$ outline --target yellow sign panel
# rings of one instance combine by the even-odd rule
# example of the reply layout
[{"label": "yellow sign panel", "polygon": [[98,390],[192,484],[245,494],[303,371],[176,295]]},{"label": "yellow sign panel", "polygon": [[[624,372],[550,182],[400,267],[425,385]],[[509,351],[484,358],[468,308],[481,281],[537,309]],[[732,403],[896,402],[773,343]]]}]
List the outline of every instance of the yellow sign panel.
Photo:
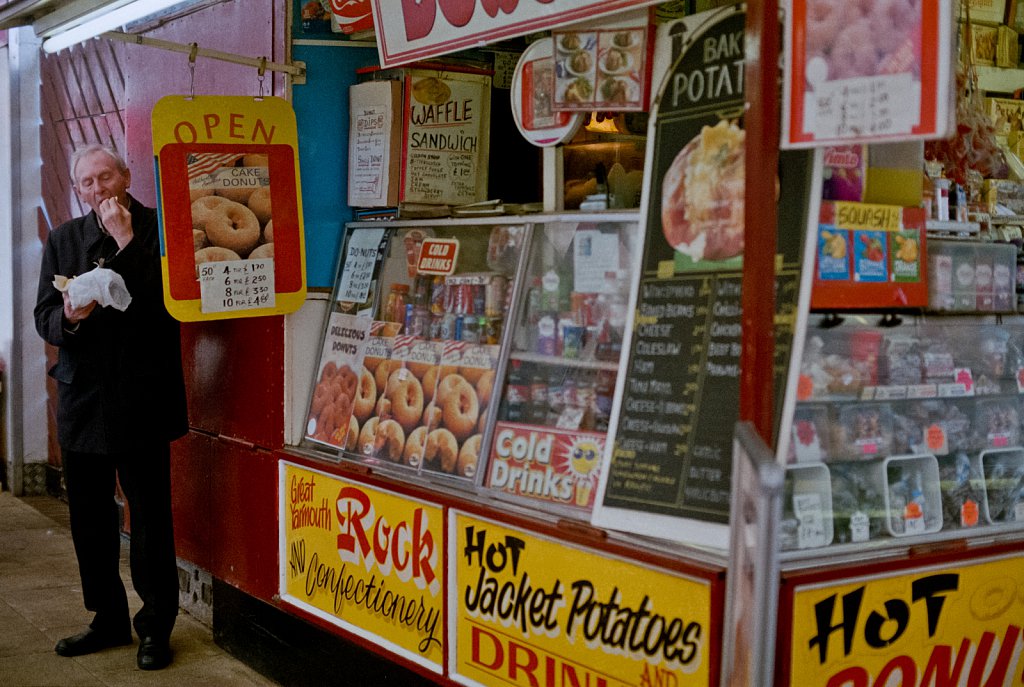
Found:
[{"label": "yellow sign panel", "polygon": [[463,684],[506,686],[679,687],[710,684],[711,583],[580,548],[454,511],[449,514],[450,567],[449,620],[453,653],[450,663],[451,676]]},{"label": "yellow sign panel", "polygon": [[282,599],[434,671],[441,673],[444,653],[443,591],[444,587],[443,555],[444,541],[443,510],[438,506],[283,462],[280,469],[281,520],[280,583]]},{"label": "yellow sign panel", "polygon": [[902,206],[881,205],[851,202],[835,202],[835,213],[834,224],[837,228],[855,230],[896,231],[902,229]]},{"label": "yellow sign panel", "polygon": [[305,262],[296,120],[290,104],[283,99],[234,96],[166,96],[156,103],[152,115],[153,141],[160,201],[161,240],[165,303],[170,314],[181,321],[191,321],[282,314],[297,310],[305,301]]},{"label": "yellow sign panel", "polygon": [[802,686],[847,687],[959,685],[986,686],[1024,685],[1024,556],[1017,555],[845,580],[840,583],[799,587],[794,592],[789,684]]}]

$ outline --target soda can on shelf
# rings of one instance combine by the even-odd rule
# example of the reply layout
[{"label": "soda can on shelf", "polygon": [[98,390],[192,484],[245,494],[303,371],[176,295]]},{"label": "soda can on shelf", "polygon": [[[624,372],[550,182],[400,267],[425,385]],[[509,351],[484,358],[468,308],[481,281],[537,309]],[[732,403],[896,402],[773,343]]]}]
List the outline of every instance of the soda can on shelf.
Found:
[{"label": "soda can on shelf", "polygon": [[481,315],[485,314],[486,294],[485,284],[472,284],[472,314],[477,315]]},{"label": "soda can on shelf", "polygon": [[468,315],[463,317],[463,322],[460,341],[475,343],[480,343],[480,328],[478,318]]}]

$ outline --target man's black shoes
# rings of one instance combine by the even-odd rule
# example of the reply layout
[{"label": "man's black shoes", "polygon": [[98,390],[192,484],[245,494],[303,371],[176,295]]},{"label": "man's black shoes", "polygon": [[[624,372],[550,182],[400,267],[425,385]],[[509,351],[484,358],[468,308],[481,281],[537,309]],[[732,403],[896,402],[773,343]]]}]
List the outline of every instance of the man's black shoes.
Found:
[{"label": "man's black shoes", "polygon": [[163,668],[170,664],[171,660],[171,651],[167,640],[162,640],[152,636],[145,636],[141,638],[137,656],[137,664],[139,669],[146,670],[158,670]]},{"label": "man's black shoes", "polygon": [[55,652],[59,655],[67,657],[79,656],[94,653],[108,648],[127,645],[132,643],[132,636],[130,630],[126,632],[114,632],[97,630],[90,627],[83,632],[76,635],[59,640],[55,647]]}]

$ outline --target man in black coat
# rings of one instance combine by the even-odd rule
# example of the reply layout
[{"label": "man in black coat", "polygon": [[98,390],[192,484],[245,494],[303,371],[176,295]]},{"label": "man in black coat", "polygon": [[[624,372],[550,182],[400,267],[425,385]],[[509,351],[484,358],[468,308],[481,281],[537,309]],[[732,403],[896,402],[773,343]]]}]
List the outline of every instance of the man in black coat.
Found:
[{"label": "man in black coat", "polygon": [[[120,528],[114,485],[119,481],[128,503],[130,518],[130,564],[133,586],[144,603],[132,621],[140,639],[137,660],[140,669],[163,669],[171,660],[169,639],[178,609],[178,581],[173,535],[170,486],[170,442],[188,432],[178,323],[171,318],[163,304],[158,223],[155,210],[142,205],[127,193],[132,178],[123,159],[115,150],[92,144],[74,152],[70,168],[76,194],[93,212],[65,223],[49,234],[44,252],[34,317],[39,335],[59,349],[57,364],[49,371],[58,387],[57,425],[74,542],[86,608],[96,614],[87,631],[58,641],[54,651],[63,656],[77,656],[133,642],[125,587],[119,575]],[[74,308],[68,294],[55,288],[54,276],[76,277],[98,267],[108,268],[122,276],[132,301],[124,311],[92,302]]]}]

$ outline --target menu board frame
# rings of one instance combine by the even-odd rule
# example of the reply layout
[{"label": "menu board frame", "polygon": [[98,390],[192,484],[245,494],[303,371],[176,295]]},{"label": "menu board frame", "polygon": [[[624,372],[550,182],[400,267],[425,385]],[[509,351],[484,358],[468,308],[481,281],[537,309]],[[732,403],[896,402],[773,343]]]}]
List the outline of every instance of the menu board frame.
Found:
[{"label": "menu board frame", "polygon": [[[719,89],[711,97],[697,98],[672,90],[687,70],[719,69],[718,61],[727,62],[730,70],[742,69],[742,55],[701,52],[701,45],[714,36],[743,36],[743,7],[728,7],[688,17],[661,30],[685,36],[656,98],[647,139],[648,178],[641,204],[647,242],[640,269],[633,274],[632,307],[626,329],[633,333],[623,374],[619,380],[592,524],[719,550],[729,545],[728,510],[732,422],[738,419],[741,330],[742,241],[738,252],[719,245],[702,251],[699,239],[676,247],[664,225],[662,182],[669,188],[676,150],[680,156],[712,129],[736,128],[726,118],[741,116],[743,93]],[[779,232],[776,260],[776,338],[774,370],[777,388],[783,386],[792,358],[792,333],[801,315],[801,295],[809,290],[803,244],[813,183],[810,151],[788,151],[779,158],[779,190],[786,203],[779,203]],[[655,370],[654,345],[678,343],[681,325],[692,325],[691,340],[662,356],[663,366]],[[660,382],[657,394],[647,392],[635,379],[641,372]],[[653,339],[637,349],[638,339],[660,328],[671,334],[662,343]],[[781,419],[782,395],[776,396],[776,427]],[[615,460],[624,461],[614,484]],[[665,303],[644,303],[645,298],[657,296]],[[722,236],[709,237],[707,247]],[[635,390],[639,399],[626,398]],[[727,299],[719,304],[717,292]]]}]

